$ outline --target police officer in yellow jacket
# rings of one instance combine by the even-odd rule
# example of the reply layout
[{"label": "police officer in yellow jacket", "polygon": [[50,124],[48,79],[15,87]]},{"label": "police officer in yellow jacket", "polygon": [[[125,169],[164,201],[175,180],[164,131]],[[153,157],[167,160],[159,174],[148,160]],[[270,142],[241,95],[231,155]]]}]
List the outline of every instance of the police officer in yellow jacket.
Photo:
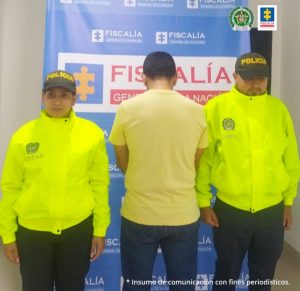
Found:
[{"label": "police officer in yellow jacket", "polygon": [[[300,169],[299,158],[296,140],[292,122],[289,112],[281,100],[266,93],[269,75],[269,70],[266,60],[262,55],[255,53],[248,53],[239,57],[236,62],[234,75],[235,84],[230,92],[223,94],[208,102],[205,108],[209,132],[209,146],[201,160],[196,183],[199,204],[203,221],[213,227],[213,237],[217,255],[213,290],[234,290],[237,285],[243,259],[248,252],[249,282],[249,290],[270,290],[277,261],[282,251],[284,229],[290,229],[292,222],[291,206],[296,195]],[[216,188],[216,202],[211,209],[211,193],[210,184]],[[225,284],[219,285],[220,279]]]},{"label": "police officer in yellow jacket", "polygon": [[77,117],[72,108],[76,101],[76,87],[74,77],[66,71],[56,71],[49,74],[45,79],[42,96],[44,108],[40,117],[25,124],[14,133],[9,146],[4,166],[2,180],[2,200],[0,204],[0,233],[3,240],[5,254],[10,261],[20,265],[22,280],[23,291],[53,291],[54,285],[57,291],[84,291],[85,276],[89,269],[90,262],[96,259],[104,249],[104,239],[110,220],[110,211],[108,203],[108,187],[109,183],[108,164],[105,141],[103,131],[95,124],[87,120]]}]

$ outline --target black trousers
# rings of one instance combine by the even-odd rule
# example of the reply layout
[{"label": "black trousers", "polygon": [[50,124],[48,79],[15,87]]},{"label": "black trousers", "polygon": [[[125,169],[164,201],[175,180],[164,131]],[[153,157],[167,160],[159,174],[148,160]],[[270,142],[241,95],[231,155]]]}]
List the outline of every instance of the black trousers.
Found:
[{"label": "black trousers", "polygon": [[248,290],[265,290],[271,290],[271,285],[267,281],[273,279],[277,262],[282,252],[284,231],[283,222],[283,203],[265,209],[256,213],[252,213],[234,208],[218,199],[213,207],[219,220],[219,228],[213,228],[213,236],[217,257],[215,271],[213,291],[220,291],[235,290],[235,285],[239,285],[237,281],[239,277],[243,260],[248,252],[248,258],[249,278],[248,285]]},{"label": "black trousers", "polygon": [[55,283],[55,291],[83,291],[85,284],[85,276],[89,270],[90,262],[90,251],[93,232],[92,215],[80,223],[61,232],[61,235],[55,235],[49,232],[29,230],[19,225],[16,235],[16,240],[20,257],[20,268],[22,279],[22,283],[23,291],[53,291]]}]

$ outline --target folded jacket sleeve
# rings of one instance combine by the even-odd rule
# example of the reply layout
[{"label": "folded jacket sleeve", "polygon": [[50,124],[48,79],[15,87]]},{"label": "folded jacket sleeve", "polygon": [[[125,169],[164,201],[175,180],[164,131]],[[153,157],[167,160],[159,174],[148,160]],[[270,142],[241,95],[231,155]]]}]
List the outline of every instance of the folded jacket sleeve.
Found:
[{"label": "folded jacket sleeve", "polygon": [[96,202],[96,205],[93,211],[93,216],[94,236],[98,236],[105,237],[107,229],[110,223],[110,217],[109,194],[109,171],[108,158],[105,141],[103,132],[101,134],[95,155],[90,170],[89,174],[90,184],[93,191],[94,198]]},{"label": "folded jacket sleeve", "polygon": [[283,154],[283,162],[286,168],[286,170],[290,177],[290,182],[288,188],[284,191],[283,196],[285,206],[291,206],[295,197],[297,193],[298,184],[300,175],[300,165],[298,151],[298,147],[294,129],[292,120],[290,115],[287,109],[285,107],[286,113],[286,123],[285,125],[286,129],[287,141],[287,145]]},{"label": "folded jacket sleeve", "polygon": [[15,233],[17,229],[17,216],[13,209],[14,205],[18,198],[21,192],[23,186],[24,180],[24,155],[22,147],[16,141],[14,137],[13,137],[9,145],[4,164],[1,181],[2,197],[0,204],[0,232],[4,244],[9,243],[15,241]]}]

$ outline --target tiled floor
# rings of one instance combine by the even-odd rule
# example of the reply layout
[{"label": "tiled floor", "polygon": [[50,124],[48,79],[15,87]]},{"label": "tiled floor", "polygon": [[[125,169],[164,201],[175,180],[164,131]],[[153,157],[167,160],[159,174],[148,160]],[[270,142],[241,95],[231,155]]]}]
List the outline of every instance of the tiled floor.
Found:
[{"label": "tiled floor", "polygon": [[[288,286],[284,285],[278,285],[273,287],[271,291],[300,291],[300,254],[290,247],[289,245],[285,244],[283,253],[278,264],[276,273],[275,278],[279,281],[284,281],[289,284]],[[21,291],[21,286],[20,277],[18,267],[12,264],[8,263],[2,253],[2,247],[0,244],[0,291]],[[110,290],[106,287],[110,291],[120,291],[118,290]]]}]

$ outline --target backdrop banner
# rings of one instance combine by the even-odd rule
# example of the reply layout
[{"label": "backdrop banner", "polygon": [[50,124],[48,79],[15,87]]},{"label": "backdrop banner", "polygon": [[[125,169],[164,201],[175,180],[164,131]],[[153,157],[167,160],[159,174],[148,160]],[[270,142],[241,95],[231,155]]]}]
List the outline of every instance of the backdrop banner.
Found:
[{"label": "backdrop banner", "polygon": [[[93,121],[103,129],[107,139],[111,129],[117,107],[124,100],[134,97],[145,90],[142,80],[142,66],[145,56],[151,51],[166,51],[173,55],[176,63],[179,78],[175,89],[185,96],[202,105],[215,96],[230,89],[233,83],[233,74],[235,59],[239,54],[250,51],[249,31],[234,31],[231,27],[229,19],[230,12],[235,8],[247,6],[247,1],[243,0],[47,0],[47,6],[44,67],[44,75],[58,69],[64,69],[73,73],[77,82],[78,100],[75,109],[78,115]],[[111,179],[110,191],[111,217],[112,221],[107,234],[105,251],[98,260],[91,265],[90,271],[86,278],[86,291],[119,291],[122,285],[120,261],[120,209],[124,193],[123,175],[116,165],[112,144],[107,143],[110,162],[109,168]],[[211,230],[208,226],[201,224],[199,236],[198,258],[199,262],[196,290],[211,290],[215,256],[211,234]],[[159,249],[153,275],[152,290],[168,290],[162,255]],[[240,277],[241,281],[238,290],[246,289],[247,271],[245,266]]]}]

